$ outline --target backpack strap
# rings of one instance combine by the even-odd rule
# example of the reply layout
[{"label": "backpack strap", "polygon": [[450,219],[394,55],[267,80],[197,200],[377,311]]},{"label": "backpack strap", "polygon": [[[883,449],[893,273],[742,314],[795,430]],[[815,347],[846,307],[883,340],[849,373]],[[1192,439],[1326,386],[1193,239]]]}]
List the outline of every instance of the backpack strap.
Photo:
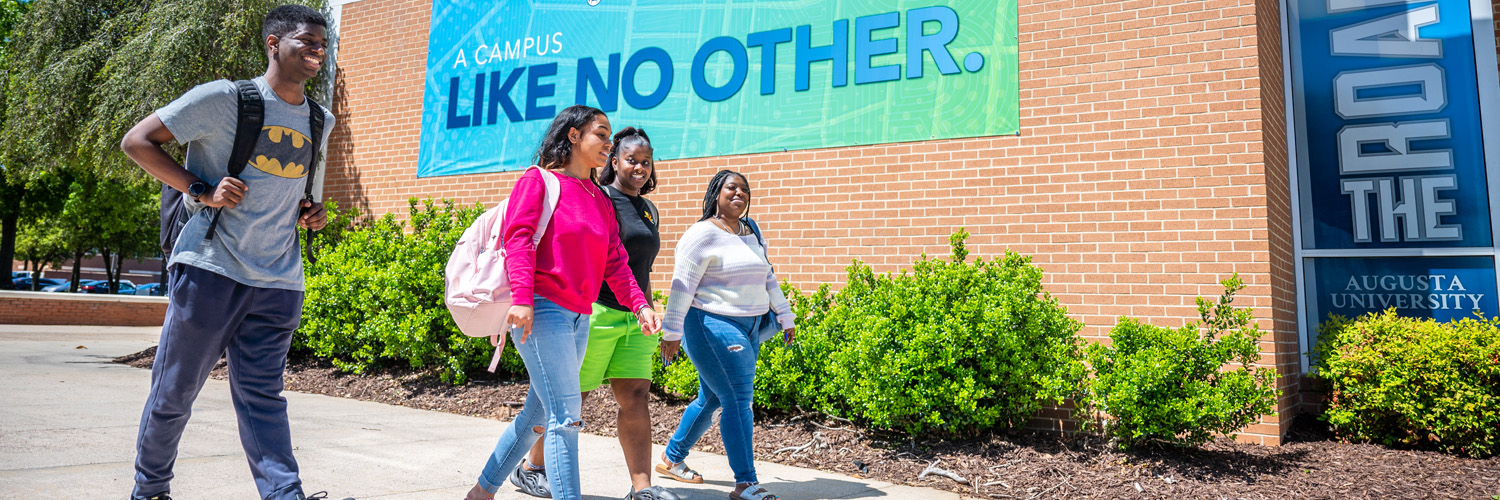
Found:
[{"label": "backpack strap", "polygon": [[321,105],[309,98],[305,98],[309,108],[309,128],[311,135],[312,156],[307,167],[307,178],[305,188],[305,196],[311,201],[314,187],[314,180],[322,145],[324,124],[325,124],[325,112]]},{"label": "backpack strap", "polygon": [[[312,152],[307,168],[304,196],[306,200],[317,203],[312,194],[314,188],[315,176],[321,150],[325,120],[325,113],[323,108],[309,97],[305,97],[309,113],[309,127]],[[312,244],[315,232],[308,228],[305,238],[305,254],[310,263],[316,262]]]},{"label": "backpack strap", "polygon": [[[240,80],[235,82],[237,88],[238,106],[236,125],[235,141],[227,167],[229,177],[239,178],[255,150],[264,121],[264,101],[254,82],[250,80]],[[204,239],[210,240],[214,237],[221,209],[216,209]]]},{"label": "backpack strap", "polygon": [[560,184],[556,174],[536,166],[532,166],[539,171],[543,180],[545,193],[542,216],[539,220],[537,229],[532,238],[534,247],[539,246],[541,240],[558,204],[560,195]]},{"label": "backpack strap", "polygon": [[740,220],[742,224],[748,225],[757,238],[758,242],[762,247],[766,263],[772,267],[772,271],[774,274],[774,265],[770,264],[769,259],[769,252],[766,241],[757,223],[752,218],[746,217],[742,217]]},{"label": "backpack strap", "polygon": [[766,242],[760,229],[754,219],[747,217],[742,217],[740,220],[742,224],[747,224],[763,248],[766,248]]}]

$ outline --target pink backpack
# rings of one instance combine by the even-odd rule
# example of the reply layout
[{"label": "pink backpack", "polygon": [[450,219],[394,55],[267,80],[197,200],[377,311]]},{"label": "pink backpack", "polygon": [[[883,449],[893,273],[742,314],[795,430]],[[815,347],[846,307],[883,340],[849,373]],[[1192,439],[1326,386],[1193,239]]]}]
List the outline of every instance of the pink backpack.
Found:
[{"label": "pink backpack", "polygon": [[[505,250],[500,240],[505,224],[504,217],[509,199],[486,211],[465,230],[452,252],[445,268],[445,303],[459,329],[466,335],[472,337],[489,337],[492,345],[496,348],[487,370],[494,373],[498,365],[509,329],[506,323],[508,310],[512,304],[508,273],[505,267]],[[559,199],[559,181],[553,173],[536,166],[527,168],[539,170],[545,186],[545,195],[542,214],[532,241],[533,246],[538,245],[549,223]]]}]

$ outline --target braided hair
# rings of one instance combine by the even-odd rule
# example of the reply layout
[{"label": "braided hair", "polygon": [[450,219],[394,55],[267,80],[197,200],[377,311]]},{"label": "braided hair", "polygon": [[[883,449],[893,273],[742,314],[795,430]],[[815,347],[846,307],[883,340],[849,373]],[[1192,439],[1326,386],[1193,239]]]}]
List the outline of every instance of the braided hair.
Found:
[{"label": "braided hair", "polygon": [[[725,169],[720,171],[714,175],[709,182],[705,196],[702,213],[699,221],[707,220],[716,215],[718,211],[717,202],[718,194],[731,177],[739,177],[744,184],[744,189],[747,194],[751,192],[748,181],[745,176],[737,172]],[[750,207],[747,205],[745,213],[741,217],[745,217],[749,215]]]},{"label": "braided hair", "polygon": [[[596,118],[606,116],[602,110],[584,105],[574,105],[566,108],[557,115],[544,135],[534,156],[533,163],[545,169],[554,170],[564,168],[572,157],[572,144],[569,140],[569,129],[576,129],[584,134],[588,125]],[[595,175],[591,168],[590,177],[594,180]]]},{"label": "braided hair", "polygon": [[[613,146],[606,165],[599,174],[598,181],[601,185],[608,185],[614,182],[617,174],[615,164],[617,156],[625,146],[636,147],[643,145],[651,147],[650,139],[642,129],[634,127],[628,127],[613,135]],[[657,184],[657,175],[653,159],[651,169],[650,179],[642,186],[638,195],[643,196],[653,191]]]}]

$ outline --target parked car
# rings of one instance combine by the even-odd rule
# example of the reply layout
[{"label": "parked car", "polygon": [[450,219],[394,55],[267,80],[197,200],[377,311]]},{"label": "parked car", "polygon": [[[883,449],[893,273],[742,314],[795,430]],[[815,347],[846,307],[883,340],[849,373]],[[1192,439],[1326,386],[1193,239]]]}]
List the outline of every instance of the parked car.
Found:
[{"label": "parked car", "polygon": [[55,285],[47,286],[40,289],[41,291],[46,292],[68,292],[70,289],[71,281],[64,280],[59,283]]},{"label": "parked car", "polygon": [[[81,281],[79,289],[80,293],[101,294],[110,294],[109,280],[90,280],[88,281]],[[134,294],[134,284],[127,280],[120,280],[119,285],[120,289],[119,293],[130,294]]]},{"label": "parked car", "polygon": [[[118,284],[118,288],[115,293],[123,295],[135,295],[136,286],[131,281],[121,279]],[[104,286],[108,286],[108,282],[106,281]]]},{"label": "parked car", "polygon": [[14,280],[16,279],[30,277],[32,273],[29,271],[11,271],[11,279]]},{"label": "parked car", "polygon": [[150,296],[165,296],[166,288],[159,283],[146,283],[135,288],[134,293],[135,295]]},{"label": "parked car", "polygon": [[[32,287],[32,278],[28,276],[27,277],[17,278],[12,280],[13,287],[17,290],[29,291]],[[38,288],[41,289],[60,284],[65,284],[66,281],[57,279],[47,278],[40,278]]]}]

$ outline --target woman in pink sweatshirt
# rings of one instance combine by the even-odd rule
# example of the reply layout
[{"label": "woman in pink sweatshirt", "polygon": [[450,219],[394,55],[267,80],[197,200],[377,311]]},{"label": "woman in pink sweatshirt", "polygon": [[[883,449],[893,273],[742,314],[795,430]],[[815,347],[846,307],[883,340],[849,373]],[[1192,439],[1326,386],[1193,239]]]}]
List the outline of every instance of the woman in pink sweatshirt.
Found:
[{"label": "woman in pink sweatshirt", "polygon": [[[628,266],[628,256],[620,241],[613,204],[592,179],[594,169],[605,165],[612,145],[610,123],[601,110],[577,104],[560,111],[543,138],[535,158],[537,168],[529,168],[518,181],[509,198],[502,237],[513,302],[508,317],[516,347],[526,366],[531,385],[523,409],[502,435],[476,484],[467,495],[468,500],[491,499],[537,439],[545,436],[547,475],[546,493],[558,500],[581,498],[577,454],[577,435],[582,426],[579,369],[586,347],[589,316],[602,284],[607,282],[620,301],[631,304],[645,335],[655,334],[660,328],[659,318],[637,284]],[[547,227],[539,228],[545,194],[544,176],[556,176],[560,188],[557,206]],[[534,247],[533,236],[540,230],[544,235]],[[523,486],[531,494],[540,485]]]}]

